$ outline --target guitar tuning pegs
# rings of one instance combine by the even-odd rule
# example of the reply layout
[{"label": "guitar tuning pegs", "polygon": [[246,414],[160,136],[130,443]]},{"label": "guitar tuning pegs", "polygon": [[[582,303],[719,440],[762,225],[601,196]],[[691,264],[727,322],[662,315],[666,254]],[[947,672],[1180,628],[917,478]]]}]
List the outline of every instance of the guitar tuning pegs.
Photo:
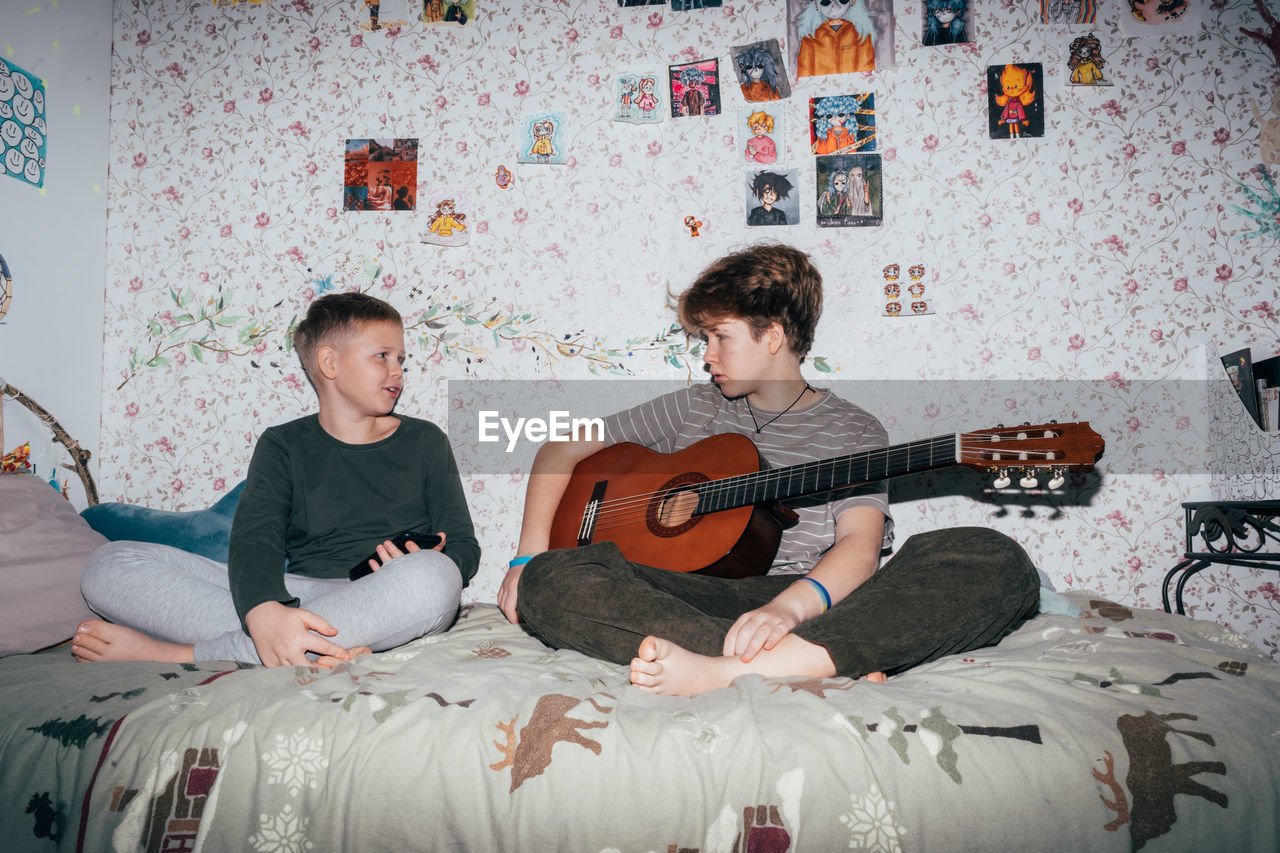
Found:
[{"label": "guitar tuning pegs", "polygon": [[1039,484],[1032,469],[1024,469],[1023,476],[1019,481],[1019,485],[1023,488],[1034,488]]},{"label": "guitar tuning pegs", "polygon": [[997,489],[1005,489],[1012,483],[1007,470],[1002,468],[997,470],[997,477],[993,482],[993,486]]},{"label": "guitar tuning pegs", "polygon": [[1048,489],[1055,490],[1061,488],[1065,482],[1065,471],[1059,467],[1052,469],[1052,476],[1047,485]]}]

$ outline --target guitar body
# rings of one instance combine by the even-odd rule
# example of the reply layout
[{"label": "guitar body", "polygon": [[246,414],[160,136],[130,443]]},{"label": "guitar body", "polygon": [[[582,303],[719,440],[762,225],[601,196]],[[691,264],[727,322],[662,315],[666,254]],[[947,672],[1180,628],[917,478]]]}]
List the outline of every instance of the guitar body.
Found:
[{"label": "guitar body", "polygon": [[[630,561],[680,572],[700,571],[723,577],[742,577],[764,574],[769,568],[784,527],[795,522],[795,514],[783,506],[749,505],[703,515],[690,515],[680,497],[697,484],[761,471],[759,452],[747,437],[735,434],[718,434],[702,440],[677,453],[663,454],[630,442],[612,445],[579,462],[561,499],[551,529],[550,548],[570,548],[602,541],[613,541]],[[592,525],[591,505],[608,501]]]}]

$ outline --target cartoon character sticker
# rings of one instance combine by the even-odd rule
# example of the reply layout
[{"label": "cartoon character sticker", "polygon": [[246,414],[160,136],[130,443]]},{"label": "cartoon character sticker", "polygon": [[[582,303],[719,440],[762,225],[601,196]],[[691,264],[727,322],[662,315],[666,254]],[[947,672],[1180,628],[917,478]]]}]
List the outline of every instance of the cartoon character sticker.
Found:
[{"label": "cartoon character sticker", "polygon": [[42,188],[46,163],[47,137],[45,89],[40,79],[4,59],[0,59],[0,155],[3,159],[4,174]]},{"label": "cartoon character sticker", "polygon": [[469,242],[473,229],[468,227],[466,210],[469,203],[469,192],[463,187],[447,187],[434,190],[429,194],[429,208],[424,205],[424,211],[429,211],[426,228],[421,242],[442,246],[462,246]]},{"label": "cartoon character sticker", "polygon": [[741,109],[739,127],[741,136],[745,138],[743,147],[745,163],[767,165],[775,163],[781,155],[779,150],[785,143],[785,134],[783,130],[784,115],[781,110],[766,106],[758,108],[748,106]]},{"label": "cartoon character sticker", "polygon": [[791,91],[777,38],[732,48],[731,54],[744,100],[754,103],[772,101],[790,97]]},{"label": "cartoon character sticker", "polygon": [[894,62],[894,16],[892,0],[787,0],[788,41],[798,77],[803,77],[871,71],[892,66]]},{"label": "cartoon character sticker", "polygon": [[521,163],[538,164],[564,164],[568,157],[563,143],[564,123],[561,114],[557,112],[549,112],[526,118],[524,140],[518,152],[517,160]]},{"label": "cartoon character sticker", "polygon": [[799,222],[799,210],[798,195],[793,192],[799,182],[798,173],[794,170],[760,171],[748,174],[746,182],[746,225],[754,226],[794,225]]},{"label": "cartoon character sticker", "polygon": [[990,138],[997,139],[1039,138],[1044,135],[1043,78],[1042,66],[1038,63],[1022,64],[988,66],[987,73]]},{"label": "cartoon character sticker", "polygon": [[881,315],[888,317],[919,316],[936,313],[925,279],[926,269],[923,264],[912,264],[908,270],[910,283],[904,286],[898,283],[900,272],[900,266],[894,262],[883,268],[883,276],[886,283],[883,287],[884,306]]},{"label": "cartoon character sticker", "polygon": [[879,226],[883,219],[883,175],[880,154],[864,153],[816,157],[816,200],[817,224],[822,227]]},{"label": "cartoon character sticker", "polygon": [[874,95],[870,93],[811,98],[809,105],[811,150],[815,155],[823,155],[875,150],[876,137]]},{"label": "cartoon character sticker", "polygon": [[662,119],[660,98],[656,90],[657,74],[643,76],[639,77],[639,93],[636,103],[641,122],[656,122]]},{"label": "cartoon character sticker", "polygon": [[657,72],[622,71],[615,80],[613,121],[639,124],[660,122],[663,118],[657,94],[655,95]]},{"label": "cartoon character sticker", "polygon": [[669,67],[669,84],[671,96],[671,113],[673,117],[709,116],[720,114],[720,92],[718,70],[718,58]]},{"label": "cartoon character sticker", "polygon": [[1104,75],[1103,70],[1107,63],[1103,55],[1101,41],[1092,33],[1071,38],[1068,46],[1066,63],[1068,86],[1110,86],[1113,82]]},{"label": "cartoon character sticker", "polygon": [[968,20],[968,0],[922,0],[922,46],[938,46],[970,42],[967,26]]}]

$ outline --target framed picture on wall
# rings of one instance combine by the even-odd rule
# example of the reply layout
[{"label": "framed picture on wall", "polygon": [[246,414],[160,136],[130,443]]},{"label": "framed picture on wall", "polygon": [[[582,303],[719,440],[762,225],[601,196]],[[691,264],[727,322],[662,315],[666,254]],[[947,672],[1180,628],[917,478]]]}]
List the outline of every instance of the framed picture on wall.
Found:
[{"label": "framed picture on wall", "polygon": [[1227,376],[1252,419],[1261,426],[1257,392],[1250,349],[1246,348],[1220,357]]}]

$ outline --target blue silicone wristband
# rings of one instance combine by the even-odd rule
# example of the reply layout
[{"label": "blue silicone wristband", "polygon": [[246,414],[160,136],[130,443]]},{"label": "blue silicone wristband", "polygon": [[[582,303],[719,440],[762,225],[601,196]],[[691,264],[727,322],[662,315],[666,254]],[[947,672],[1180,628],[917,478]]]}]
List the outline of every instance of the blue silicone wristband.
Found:
[{"label": "blue silicone wristband", "polygon": [[807,576],[800,578],[801,581],[807,581],[815,586],[823,601],[823,613],[831,607],[831,598],[829,593],[825,586],[815,579]]},{"label": "blue silicone wristband", "polygon": [[509,568],[514,568],[526,564],[532,559],[534,555],[527,555],[525,556],[519,556],[514,558],[509,561]]}]

